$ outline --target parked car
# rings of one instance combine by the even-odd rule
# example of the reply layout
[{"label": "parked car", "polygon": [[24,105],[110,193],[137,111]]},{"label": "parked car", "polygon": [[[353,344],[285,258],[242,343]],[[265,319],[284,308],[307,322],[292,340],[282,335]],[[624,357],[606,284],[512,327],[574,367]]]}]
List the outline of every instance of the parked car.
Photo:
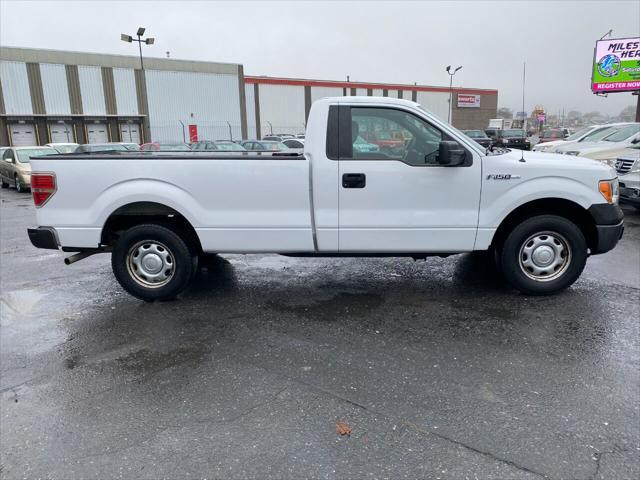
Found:
[{"label": "parked car", "polygon": [[12,185],[16,188],[18,192],[23,192],[31,188],[31,170],[30,157],[35,156],[39,156],[54,155],[60,153],[51,147],[41,146],[25,146],[23,147],[5,147],[0,164],[0,178],[2,188],[6,188]]},{"label": "parked car", "polygon": [[611,124],[609,125],[596,125],[583,128],[566,138],[552,141],[544,141],[544,143],[539,143],[533,146],[532,150],[551,153],[556,151],[558,147],[569,145],[569,142],[581,142],[596,141],[613,132],[613,128],[615,128],[617,124]]},{"label": "parked car", "polygon": [[[618,181],[614,168],[585,159],[505,149],[489,152],[464,134],[413,102],[394,98],[340,97],[317,100],[310,109],[306,155],[291,156],[228,152],[208,154],[212,158],[200,158],[196,152],[188,152],[180,158],[161,158],[160,154],[125,153],[121,157],[97,161],[90,155],[79,155],[72,161],[41,156],[33,161],[37,226],[27,231],[34,246],[78,253],[66,259],[69,264],[95,253],[110,252],[113,272],[124,289],[134,296],[149,301],[176,297],[194,277],[198,256],[210,253],[273,253],[304,257],[341,255],[425,257],[475,251],[490,251],[507,283],[526,294],[552,294],[575,283],[590,256],[614,249],[623,231],[623,215],[618,203]],[[374,125],[375,130],[406,131],[413,137],[401,150],[362,153],[352,148],[355,139]],[[121,158],[126,158],[129,167],[121,169]]]},{"label": "parked car", "polygon": [[502,130],[497,130],[495,137],[495,145],[506,148],[511,148],[525,150],[530,150],[531,145],[530,141],[526,136],[526,132],[522,129],[506,129]]},{"label": "parked car", "polygon": [[131,151],[140,151],[140,145],[139,145],[135,143],[119,142],[120,144],[124,146],[126,150]]},{"label": "parked car", "polygon": [[568,137],[566,129],[548,129],[543,131],[539,138],[539,143],[541,143],[559,140],[563,140]]},{"label": "parked car", "polygon": [[59,153],[63,154],[74,153],[77,148],[80,145],[76,143],[49,143],[44,145],[47,147],[52,147]]},{"label": "parked car", "polygon": [[484,131],[480,130],[461,130],[464,134],[471,138],[479,144],[486,148],[490,147],[492,143],[491,139]]},{"label": "parked car", "polygon": [[191,149],[195,151],[245,151],[246,149],[241,145],[233,141],[223,140],[210,141],[204,140],[206,141],[199,141],[191,145]]},{"label": "parked car", "polygon": [[189,145],[185,143],[166,143],[153,142],[142,144],[139,151],[145,151],[168,152],[179,152],[192,151]]},{"label": "parked car", "polygon": [[285,139],[290,138],[295,138],[295,136],[291,134],[271,134],[263,137],[263,140],[274,141],[281,142]]},{"label": "parked car", "polygon": [[247,150],[252,151],[281,151],[289,149],[286,145],[279,141],[265,140],[247,140],[242,142],[242,146]]},{"label": "parked car", "polygon": [[640,144],[640,123],[633,123],[622,127],[611,133],[598,142],[590,142],[558,148],[557,151],[567,155],[580,156],[605,162],[612,166],[615,162],[615,159],[629,147]]},{"label": "parked car", "polygon": [[352,147],[354,152],[361,153],[371,153],[380,152],[380,147],[375,144],[369,143],[360,136],[356,136],[358,137],[353,141]]},{"label": "parked car", "polygon": [[118,152],[129,151],[123,144],[113,142],[115,143],[107,143],[83,144],[79,145],[73,153],[101,153]]},{"label": "parked car", "polygon": [[620,184],[620,202],[631,205],[640,210],[640,145],[635,145],[628,149],[617,158],[615,165]]},{"label": "parked car", "polygon": [[289,139],[285,139],[281,142],[290,149],[303,149],[304,147],[304,139],[290,138]]}]

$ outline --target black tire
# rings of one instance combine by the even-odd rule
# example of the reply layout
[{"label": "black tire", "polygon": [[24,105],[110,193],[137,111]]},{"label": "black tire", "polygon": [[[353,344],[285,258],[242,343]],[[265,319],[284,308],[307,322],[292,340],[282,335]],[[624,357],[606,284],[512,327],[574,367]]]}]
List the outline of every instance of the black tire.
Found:
[{"label": "black tire", "polygon": [[16,175],[14,178],[15,183],[15,187],[17,191],[17,192],[22,193],[25,191],[24,187],[23,187],[19,177]]},{"label": "black tire", "polygon": [[540,215],[525,220],[514,228],[507,236],[500,249],[499,264],[505,279],[509,284],[524,294],[533,295],[546,295],[558,292],[572,285],[578,278],[585,267],[588,250],[587,242],[579,227],[566,218],[553,215]]},{"label": "black tire", "polygon": [[9,183],[5,182],[4,178],[2,181],[1,179],[1,188],[7,188],[9,187]]},{"label": "black tire", "polygon": [[[144,224],[127,229],[119,238],[114,247],[112,255],[112,269],[117,280],[126,291],[137,298],[147,301],[174,299],[185,288],[193,276],[194,262],[192,253],[185,242],[177,233],[166,227],[154,224]],[[160,250],[168,257],[164,260],[160,260],[160,269],[169,277],[165,283],[160,282],[153,286],[151,278],[145,277],[146,272],[142,270],[137,271],[136,258],[139,265],[147,254],[136,253],[152,247]]]}]

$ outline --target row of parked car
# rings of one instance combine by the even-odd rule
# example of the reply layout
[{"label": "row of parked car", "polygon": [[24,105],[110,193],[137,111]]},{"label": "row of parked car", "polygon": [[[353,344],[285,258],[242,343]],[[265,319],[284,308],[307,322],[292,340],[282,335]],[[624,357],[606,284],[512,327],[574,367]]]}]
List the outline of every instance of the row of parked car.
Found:
[{"label": "row of parked car", "polygon": [[514,149],[531,150],[531,142],[528,138],[524,129],[504,129],[490,128],[483,130],[463,130],[462,132],[481,145],[487,148],[494,147],[498,147]]}]

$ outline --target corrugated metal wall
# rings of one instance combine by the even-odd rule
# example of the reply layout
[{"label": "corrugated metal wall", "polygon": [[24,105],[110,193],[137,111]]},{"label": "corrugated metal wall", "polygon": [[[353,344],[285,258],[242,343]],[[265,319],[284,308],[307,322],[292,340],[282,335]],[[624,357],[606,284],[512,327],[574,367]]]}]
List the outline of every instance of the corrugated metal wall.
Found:
[{"label": "corrugated metal wall", "polygon": [[102,79],[101,68],[96,66],[78,66],[78,71],[83,110],[84,115],[106,115],[106,109],[103,85]]},{"label": "corrugated metal wall", "polygon": [[356,88],[356,96],[367,96],[367,89],[363,88]]},{"label": "corrugated metal wall", "polygon": [[395,89],[391,89],[389,90],[388,91],[388,97],[393,98],[398,98],[398,91]]},{"label": "corrugated metal wall", "polygon": [[65,65],[61,64],[53,64],[41,63],[40,68],[45,106],[46,114],[70,114],[71,110]]},{"label": "corrugated metal wall", "polygon": [[255,139],[257,135],[256,128],[255,103],[254,86],[253,84],[245,84],[245,99],[247,122],[247,131],[248,139]]},{"label": "corrugated metal wall", "polygon": [[116,106],[118,115],[134,115],[138,114],[138,109],[134,70],[127,68],[113,68],[114,85],[116,101]]},{"label": "corrugated metal wall", "polygon": [[293,134],[304,131],[305,119],[304,86],[274,85],[262,84],[259,88],[260,115],[262,136],[270,133],[272,128],[274,133],[289,133]]},{"label": "corrugated metal wall", "polygon": [[2,85],[3,94],[6,112],[8,114],[29,114],[33,113],[26,67],[26,63],[22,62],[4,61],[0,61],[0,81]]},{"label": "corrugated metal wall", "polygon": [[198,127],[199,139],[229,139],[229,121],[234,139],[241,138],[241,125],[239,91],[239,81],[236,75],[193,72],[164,71],[146,70],[146,83],[149,108],[149,118],[152,141],[182,141],[182,129],[179,120],[186,124],[196,124]]},{"label": "corrugated metal wall", "polygon": [[383,96],[383,89],[372,89],[372,96],[381,97]]},{"label": "corrugated metal wall", "polygon": [[417,102],[424,108],[440,118],[441,119],[446,121],[448,114],[448,106],[449,94],[445,92],[429,92],[419,91],[417,94]]},{"label": "corrugated metal wall", "polygon": [[322,98],[331,97],[343,97],[343,88],[327,87],[311,87],[311,95],[312,103]]}]

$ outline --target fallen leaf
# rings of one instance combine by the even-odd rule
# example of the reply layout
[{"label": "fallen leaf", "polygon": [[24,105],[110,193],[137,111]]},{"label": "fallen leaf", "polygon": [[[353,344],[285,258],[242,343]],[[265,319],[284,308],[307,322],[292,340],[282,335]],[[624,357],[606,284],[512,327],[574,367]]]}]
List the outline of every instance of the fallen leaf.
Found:
[{"label": "fallen leaf", "polygon": [[350,435],[352,431],[352,429],[349,425],[344,422],[340,421],[339,420],[336,424],[336,431],[340,436]]}]

